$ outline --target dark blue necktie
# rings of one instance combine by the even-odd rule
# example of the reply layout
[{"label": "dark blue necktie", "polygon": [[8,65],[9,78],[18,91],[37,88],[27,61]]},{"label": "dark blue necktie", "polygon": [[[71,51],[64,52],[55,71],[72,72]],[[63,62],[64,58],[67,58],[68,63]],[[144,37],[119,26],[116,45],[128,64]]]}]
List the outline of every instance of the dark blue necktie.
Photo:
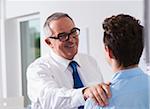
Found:
[{"label": "dark blue necktie", "polygon": [[72,76],[73,74],[74,86],[73,86],[75,89],[84,87],[84,86],[81,80],[77,70],[77,66],[78,66],[77,62],[73,61],[70,63],[70,65],[73,71]]},{"label": "dark blue necktie", "polygon": [[[73,71],[72,76],[73,74],[74,86],[73,86],[75,89],[84,87],[84,86],[81,80],[77,70],[77,66],[78,66],[77,62],[73,61],[71,62],[69,63],[71,64],[69,64]],[[77,108],[79,109],[84,109],[84,106],[80,106],[80,107]]]}]

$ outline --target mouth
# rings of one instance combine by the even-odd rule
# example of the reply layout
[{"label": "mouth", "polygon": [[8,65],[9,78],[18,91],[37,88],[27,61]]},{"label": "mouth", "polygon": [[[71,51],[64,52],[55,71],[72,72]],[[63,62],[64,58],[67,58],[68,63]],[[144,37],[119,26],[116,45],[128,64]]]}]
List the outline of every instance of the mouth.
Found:
[{"label": "mouth", "polygon": [[67,48],[72,48],[76,47],[76,44],[74,43],[68,43],[64,46]]},{"label": "mouth", "polygon": [[64,47],[68,48],[74,48],[75,46],[75,44],[69,44]]}]

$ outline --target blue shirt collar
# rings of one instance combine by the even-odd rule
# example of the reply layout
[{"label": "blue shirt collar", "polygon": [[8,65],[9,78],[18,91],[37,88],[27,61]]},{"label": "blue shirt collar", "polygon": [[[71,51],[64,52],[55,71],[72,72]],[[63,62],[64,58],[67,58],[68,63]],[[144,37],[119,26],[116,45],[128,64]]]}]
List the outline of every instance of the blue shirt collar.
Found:
[{"label": "blue shirt collar", "polygon": [[112,84],[113,84],[118,80],[122,79],[131,78],[137,76],[141,74],[141,69],[139,67],[135,67],[133,68],[121,70],[120,71],[115,73],[113,76],[111,83]]}]

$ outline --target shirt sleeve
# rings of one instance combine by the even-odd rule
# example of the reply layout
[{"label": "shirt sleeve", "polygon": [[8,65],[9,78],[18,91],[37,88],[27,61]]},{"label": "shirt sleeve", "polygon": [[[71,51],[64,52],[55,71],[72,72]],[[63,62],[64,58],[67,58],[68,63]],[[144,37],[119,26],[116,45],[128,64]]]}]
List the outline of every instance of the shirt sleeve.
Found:
[{"label": "shirt sleeve", "polygon": [[84,105],[85,101],[82,94],[82,90],[85,88],[75,89],[68,89],[64,87],[59,87],[57,83],[52,76],[45,72],[50,72],[45,66],[41,65],[42,66],[30,66],[27,70],[28,94],[29,97],[33,104],[34,103],[39,103],[39,104],[42,108],[43,109],[70,109]]}]

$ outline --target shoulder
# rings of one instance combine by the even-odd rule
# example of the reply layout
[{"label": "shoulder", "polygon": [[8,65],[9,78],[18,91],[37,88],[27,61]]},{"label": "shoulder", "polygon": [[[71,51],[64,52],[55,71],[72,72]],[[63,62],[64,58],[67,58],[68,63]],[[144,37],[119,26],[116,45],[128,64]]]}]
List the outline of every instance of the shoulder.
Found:
[{"label": "shoulder", "polygon": [[93,64],[97,62],[96,61],[92,56],[85,54],[81,54],[81,53],[77,55],[78,58],[81,62],[90,63],[92,64],[93,62]]},{"label": "shoulder", "polygon": [[107,106],[103,107],[99,105],[96,103],[95,102],[93,99],[89,98],[88,98],[85,103],[84,108],[85,109],[114,109],[114,107],[112,106]]},{"label": "shoulder", "polygon": [[[148,81],[147,76],[143,73],[141,73],[141,74],[131,78],[124,79],[116,80],[115,83],[112,84],[110,88],[111,88],[112,96],[110,100],[110,104],[113,106],[120,106],[118,105],[119,103],[121,107],[122,106],[124,105],[132,107],[134,106],[135,108],[137,105],[137,108],[140,104],[141,103],[142,108],[143,106],[147,106],[148,103],[146,102],[148,99],[148,91],[149,93],[148,84],[149,84]],[[129,98],[131,99],[126,99]]]},{"label": "shoulder", "polygon": [[77,56],[80,58],[84,58],[91,59],[95,59],[93,57],[87,54],[79,53]]},{"label": "shoulder", "polygon": [[84,107],[84,109],[103,109],[101,108],[95,103],[93,99],[90,98],[86,100]]},{"label": "shoulder", "polygon": [[82,64],[82,68],[83,66],[85,69],[89,68],[87,69],[92,69],[92,71],[96,71],[94,69],[100,68],[99,67],[97,61],[91,56],[90,56],[86,54],[78,54],[77,56],[77,60],[79,61],[77,61],[81,66]]},{"label": "shoulder", "polygon": [[49,59],[50,59],[48,55],[44,56],[38,58],[31,63],[28,67],[29,68],[36,67],[36,66],[40,67],[41,66],[45,66],[49,64]]},{"label": "shoulder", "polygon": [[45,56],[40,57],[35,60],[28,66],[27,71],[27,75],[38,75],[36,76],[43,74],[47,74],[47,72],[49,72],[51,64],[50,66],[50,59],[51,61],[50,56],[47,55]]}]

